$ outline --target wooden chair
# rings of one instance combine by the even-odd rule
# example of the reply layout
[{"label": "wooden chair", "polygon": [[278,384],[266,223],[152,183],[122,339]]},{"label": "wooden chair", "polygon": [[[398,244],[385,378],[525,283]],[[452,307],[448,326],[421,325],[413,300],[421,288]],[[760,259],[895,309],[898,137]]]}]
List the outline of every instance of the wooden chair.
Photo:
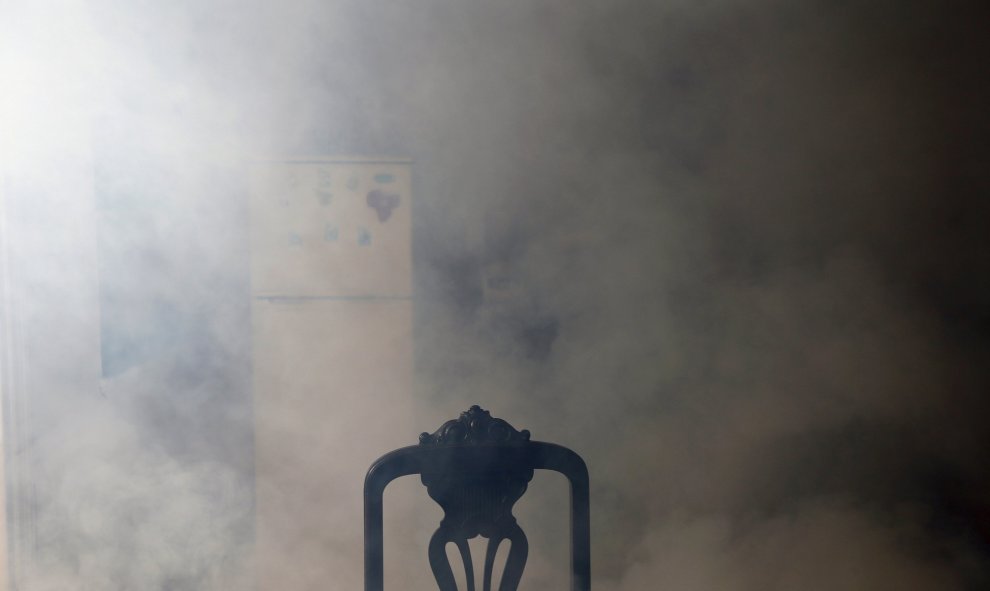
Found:
[{"label": "wooden chair", "polygon": [[513,504],[524,494],[536,468],[561,472],[570,482],[571,591],[590,591],[589,479],[585,462],[575,452],[556,444],[531,441],[528,430],[518,431],[509,424],[474,405],[457,419],[445,422],[434,434],[421,433],[418,445],[401,448],[385,455],[372,464],[365,479],[365,591],[383,591],[383,492],[388,483],[401,476],[419,474],[429,494],[444,510],[444,517],[429,543],[428,558],[440,591],[457,591],[445,546],[452,541],[458,549],[464,565],[468,591],[474,591],[474,571],[467,541],[479,535],[488,539],[483,576],[483,591],[491,591],[494,560],[499,544],[507,539],[511,544],[498,591],[516,591],[529,553],[527,537],[512,514]]}]

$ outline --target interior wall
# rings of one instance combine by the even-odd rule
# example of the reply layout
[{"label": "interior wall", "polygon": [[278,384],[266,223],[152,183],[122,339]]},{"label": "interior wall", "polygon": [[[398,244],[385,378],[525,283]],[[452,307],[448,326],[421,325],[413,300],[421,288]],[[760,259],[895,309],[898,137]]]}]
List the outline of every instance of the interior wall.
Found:
[{"label": "interior wall", "polygon": [[[541,439],[565,443],[585,456],[591,465],[596,589],[913,589],[948,591],[988,588],[987,405],[990,287],[986,256],[988,103],[986,3],[973,0],[768,0],[549,2],[308,0],[274,3],[39,0],[3,3],[0,33],[2,179],[8,227],[16,227],[16,360],[4,357],[6,410],[5,434],[15,569],[30,554],[36,589],[234,589],[255,537],[247,216],[244,157],[288,153],[399,153],[415,157],[416,209],[413,213],[415,398],[424,417],[406,441],[477,402]],[[333,458],[338,468],[360,475],[382,444],[368,436]],[[548,581],[535,565],[557,565],[533,546],[533,582]]]}]

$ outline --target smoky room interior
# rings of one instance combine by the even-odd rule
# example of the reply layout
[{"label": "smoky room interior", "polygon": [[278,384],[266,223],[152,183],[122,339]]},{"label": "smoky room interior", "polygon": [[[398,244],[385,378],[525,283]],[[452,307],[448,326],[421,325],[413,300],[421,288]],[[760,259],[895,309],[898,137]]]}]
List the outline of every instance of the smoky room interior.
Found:
[{"label": "smoky room interior", "polygon": [[[499,591],[549,589],[616,591],[972,591],[990,588],[990,140],[989,11],[984,1],[922,0],[388,0],[13,0],[0,2],[0,497],[0,591],[304,591],[448,588],[437,573],[453,563],[458,590],[472,589],[490,546]],[[444,537],[467,506],[494,518],[459,522],[476,571]]]}]

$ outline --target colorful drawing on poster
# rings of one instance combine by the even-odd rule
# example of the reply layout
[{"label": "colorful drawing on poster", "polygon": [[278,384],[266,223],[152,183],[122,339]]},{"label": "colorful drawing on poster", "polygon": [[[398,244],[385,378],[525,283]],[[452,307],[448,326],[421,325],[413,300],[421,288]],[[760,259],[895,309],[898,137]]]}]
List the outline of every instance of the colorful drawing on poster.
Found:
[{"label": "colorful drawing on poster", "polygon": [[361,227],[358,230],[357,238],[357,242],[359,246],[370,246],[372,241],[371,233],[367,228]]},{"label": "colorful drawing on poster", "polygon": [[349,190],[355,190],[358,188],[359,182],[358,176],[355,174],[351,174],[348,178],[345,185]]},{"label": "colorful drawing on poster", "polygon": [[324,242],[336,242],[339,237],[339,228],[334,224],[326,223],[324,230]]},{"label": "colorful drawing on poster", "polygon": [[293,231],[288,233],[288,241],[289,245],[294,246],[299,246],[303,243],[302,236],[297,232]]},{"label": "colorful drawing on poster", "polygon": [[379,221],[383,223],[389,219],[393,210],[399,206],[400,200],[399,195],[393,194],[388,194],[379,189],[375,189],[367,194],[366,201],[368,206],[372,208],[376,211]]},{"label": "colorful drawing on poster", "polygon": [[379,173],[373,177],[375,182],[381,184],[388,184],[394,182],[395,178],[394,175],[387,173]]},{"label": "colorful drawing on poster", "polygon": [[328,206],[332,203],[333,195],[329,190],[321,189],[317,189],[315,193],[318,203],[323,206]]}]

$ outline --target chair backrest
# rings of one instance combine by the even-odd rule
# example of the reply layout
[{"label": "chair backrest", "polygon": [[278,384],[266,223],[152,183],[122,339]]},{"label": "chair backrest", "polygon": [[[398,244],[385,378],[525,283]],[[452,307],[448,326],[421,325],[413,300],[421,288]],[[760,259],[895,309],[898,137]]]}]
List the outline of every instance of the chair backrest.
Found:
[{"label": "chair backrest", "polygon": [[468,540],[479,535],[488,539],[484,569],[483,590],[491,591],[494,559],[500,542],[507,540],[511,543],[498,591],[516,591],[528,556],[528,540],[512,513],[513,504],[524,494],[536,468],[561,472],[570,482],[571,551],[572,591],[590,591],[590,533],[588,472],[584,461],[575,452],[555,444],[531,441],[529,431],[520,431],[477,406],[473,406],[457,419],[445,422],[434,434],[422,433],[418,445],[395,450],[374,462],[365,478],[365,591],[383,591],[383,492],[388,483],[401,476],[419,474],[429,494],[444,509],[444,517],[429,543],[428,558],[440,591],[457,591],[445,544],[453,542],[459,550],[465,570],[468,591],[474,591],[474,575]]}]

